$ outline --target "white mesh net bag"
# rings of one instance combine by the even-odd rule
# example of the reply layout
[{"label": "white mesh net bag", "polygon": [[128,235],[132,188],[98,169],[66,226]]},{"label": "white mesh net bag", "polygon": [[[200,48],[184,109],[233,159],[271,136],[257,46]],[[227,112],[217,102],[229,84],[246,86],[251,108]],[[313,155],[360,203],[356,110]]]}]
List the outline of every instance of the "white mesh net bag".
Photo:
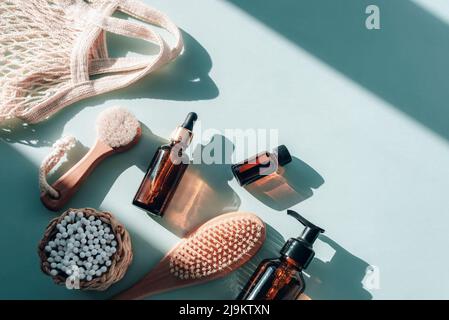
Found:
[{"label": "white mesh net bag", "polygon": [[[40,122],[64,107],[83,99],[125,87],[158,69],[178,56],[183,48],[181,33],[175,24],[164,14],[136,0],[0,0],[0,123],[6,119],[17,118],[29,123]],[[157,45],[160,49],[156,55],[140,57],[109,58],[106,40],[106,31],[124,36],[144,40]],[[164,28],[175,38],[170,47],[157,31],[148,24]],[[136,22],[111,16],[118,10],[141,21]]]}]

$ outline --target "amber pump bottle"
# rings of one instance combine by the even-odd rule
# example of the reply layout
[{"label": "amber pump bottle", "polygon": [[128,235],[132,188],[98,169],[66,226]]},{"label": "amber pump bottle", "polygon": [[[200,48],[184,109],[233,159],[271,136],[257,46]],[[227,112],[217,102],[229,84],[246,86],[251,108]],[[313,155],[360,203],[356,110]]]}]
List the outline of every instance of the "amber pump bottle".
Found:
[{"label": "amber pump bottle", "polygon": [[133,204],[157,216],[162,216],[178,186],[189,164],[189,159],[184,150],[189,146],[193,137],[192,129],[197,119],[197,113],[189,113],[186,118],[183,124],[174,131],[170,138],[170,143],[159,147],[151,162],[146,174],[133,200]]},{"label": "amber pump bottle", "polygon": [[286,146],[282,145],[273,150],[272,152],[264,151],[240,163],[236,164],[231,167],[233,173],[240,185],[244,186],[256,181],[266,176],[274,173],[278,170],[280,166],[284,166],[292,161],[292,158]]},{"label": "amber pump bottle", "polygon": [[261,262],[254,274],[238,297],[237,300],[295,300],[304,292],[305,284],[303,274],[303,270],[307,268],[314,256],[313,244],[318,237],[324,230],[316,226],[294,211],[288,210],[288,214],[294,217],[306,227],[299,237],[289,239],[282,249],[280,258],[274,259],[268,259]]}]

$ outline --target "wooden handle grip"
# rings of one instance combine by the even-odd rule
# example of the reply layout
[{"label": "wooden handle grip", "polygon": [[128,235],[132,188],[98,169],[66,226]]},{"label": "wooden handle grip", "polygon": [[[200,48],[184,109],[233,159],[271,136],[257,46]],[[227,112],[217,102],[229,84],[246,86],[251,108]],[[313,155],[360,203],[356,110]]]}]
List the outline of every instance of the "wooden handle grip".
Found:
[{"label": "wooden handle grip", "polygon": [[99,163],[114,152],[113,149],[100,141],[97,141],[94,147],[76,164],[51,186],[60,193],[58,198],[54,198],[46,193],[41,193],[41,201],[49,210],[56,211],[60,210],[73,196],[76,193],[80,186],[91,173]]}]

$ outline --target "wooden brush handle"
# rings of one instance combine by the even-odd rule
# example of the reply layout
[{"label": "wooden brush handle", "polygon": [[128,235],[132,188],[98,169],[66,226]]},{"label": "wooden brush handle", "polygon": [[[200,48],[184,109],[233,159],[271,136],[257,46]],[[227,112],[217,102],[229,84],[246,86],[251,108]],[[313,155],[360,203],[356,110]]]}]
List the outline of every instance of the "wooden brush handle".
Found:
[{"label": "wooden brush handle", "polygon": [[143,300],[143,299],[159,292],[156,291],[154,292],[146,286],[140,282],[134,286],[118,294],[111,298],[111,300]]},{"label": "wooden brush handle", "polygon": [[[163,259],[145,276],[130,288],[112,298],[116,300],[142,299],[151,295],[160,293],[189,286],[196,285],[214,280],[225,276],[231,272],[238,269],[250,260],[258,251],[262,245],[266,236],[264,223],[252,213],[242,212],[232,212],[215,217],[191,232],[173,248],[169,251]],[[188,249],[188,243],[194,239],[198,239],[202,237],[208,238],[209,234],[207,230],[227,222],[236,223],[240,220],[245,218],[258,224],[261,228],[259,237],[250,250],[229,266],[209,275],[203,277],[185,278],[181,279],[173,275],[170,271],[172,258],[185,249]],[[212,232],[222,232],[216,229]]]},{"label": "wooden brush handle", "polygon": [[[168,291],[174,287],[176,288],[180,288],[179,280],[171,275],[169,271],[170,265],[170,256],[168,253],[160,262],[160,263],[141,279],[131,287],[121,292],[112,298],[112,300],[140,300],[153,295],[156,294]],[[186,285],[190,284],[187,280],[185,284]]]},{"label": "wooden brush handle", "polygon": [[[113,297],[112,300],[140,300],[153,295],[154,294],[163,292],[166,290],[157,290],[151,291],[147,289],[149,288],[144,286],[140,283],[133,287]],[[310,297],[305,294],[301,294],[296,300],[307,301],[313,300]]]},{"label": "wooden brush handle", "polygon": [[56,198],[51,197],[48,193],[41,193],[41,201],[49,210],[56,211],[60,210],[72,197],[77,191],[83,182],[91,173],[100,162],[110,155],[115,152],[112,148],[100,141],[97,141],[94,147],[75,165],[52,185],[53,188],[58,191],[60,197]]}]

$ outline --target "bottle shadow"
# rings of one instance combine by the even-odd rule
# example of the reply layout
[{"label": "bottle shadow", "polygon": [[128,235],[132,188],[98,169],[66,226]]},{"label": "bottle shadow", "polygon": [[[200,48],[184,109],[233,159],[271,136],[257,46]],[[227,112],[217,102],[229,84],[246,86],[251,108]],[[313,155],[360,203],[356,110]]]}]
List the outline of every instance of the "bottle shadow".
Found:
[{"label": "bottle shadow", "polygon": [[307,293],[312,299],[325,300],[371,300],[372,296],[370,292],[364,289],[362,284],[369,266],[369,264],[352,254],[328,237],[324,235],[320,235],[319,239],[336,251],[330,261],[325,262],[315,257],[306,272],[311,276],[306,280],[307,286]]},{"label": "bottle shadow", "polygon": [[310,166],[296,157],[292,157],[292,162],[281,168],[279,173],[272,174],[250,184],[244,188],[260,201],[269,207],[278,211],[283,211],[313,196],[314,190],[319,188],[325,182],[322,176]]},{"label": "bottle shadow", "polygon": [[[180,237],[184,236],[188,233],[207,221],[219,215],[230,212],[237,211],[241,203],[239,196],[235,193],[228,183],[233,177],[230,166],[233,151],[234,147],[233,143],[222,135],[216,135],[211,138],[210,142],[205,145],[198,145],[193,152],[193,158],[176,191],[162,219],[158,218],[153,218],[170,231]],[[204,150],[211,150],[211,157],[215,159],[215,163],[207,164],[201,161]]]},{"label": "bottle shadow", "polygon": [[[0,297],[24,299],[40,297],[61,299],[108,298],[128,287],[136,281],[161,259],[163,254],[135,232],[129,230],[133,243],[134,261],[124,279],[105,293],[72,292],[57,286],[39,270],[39,261],[36,251],[37,244],[51,217],[40,202],[38,190],[33,182],[37,173],[36,167],[7,144],[0,142],[0,154],[10,154],[10,156],[0,158],[0,164],[11,173],[2,175],[3,183],[8,186],[0,195],[0,199],[4,205],[0,221],[4,229],[0,236],[0,248],[3,253],[4,264],[0,271],[0,280],[7,291],[0,290]],[[369,265],[343,248],[328,237],[321,235],[319,239],[333,249],[335,253],[328,263],[315,258],[307,270],[308,275],[306,293],[313,299],[372,299],[371,294],[363,289],[362,282]],[[125,154],[115,156],[105,161],[104,165],[91,176],[89,181],[69,205],[73,207],[99,207],[113,182],[127,168],[135,164],[143,173],[148,165],[148,160],[160,144],[166,142],[151,133],[148,128],[144,127],[142,142]],[[273,227],[267,224],[267,236],[264,245],[254,258],[244,266],[227,277],[210,284],[218,294],[215,298],[232,299],[236,297],[263,259],[278,257],[285,240]],[[212,185],[213,194],[207,194],[199,200],[221,203],[214,212],[197,210],[197,223],[191,224],[192,228],[215,215],[239,209],[240,199],[221,182],[226,181],[220,174],[230,178],[230,170],[217,165],[208,172],[203,179]],[[200,286],[177,292],[176,297],[191,297],[207,299],[211,296]],[[222,190],[226,196],[215,195],[217,190]],[[196,210],[203,206],[198,206],[192,213],[193,218]],[[14,250],[9,246],[14,242]],[[23,194],[28,195],[24,202]],[[136,254],[144,251],[144,255]],[[141,159],[137,164],[135,159]],[[136,192],[131,190],[130,195]]]},{"label": "bottle shadow", "polygon": [[[228,183],[233,178],[230,168],[230,162],[234,144],[223,136],[215,135],[208,144],[198,146],[193,153],[194,158],[191,162],[162,218],[149,215],[155,221],[177,236],[182,237],[203,223],[221,214],[238,210],[241,200]],[[142,176],[136,183],[135,190],[127,190],[123,196],[131,204],[133,198],[154,154],[159,146],[167,143],[168,141],[153,134],[149,128],[142,124],[142,134],[141,141],[134,147],[125,153],[113,155],[98,166],[64,208],[75,207],[89,207],[98,208],[103,202],[112,187],[121,174],[131,167],[135,166],[142,172]],[[69,151],[66,161],[49,177],[49,181],[55,180],[79,161],[86,152],[88,148],[82,145]],[[217,142],[222,146],[222,150],[212,150],[212,152],[219,152],[224,158],[216,164],[205,164],[195,159],[201,155],[204,148],[210,145],[217,146]],[[142,209],[142,215],[146,213]]]},{"label": "bottle shadow", "polygon": [[[144,78],[127,88],[118,90],[107,94],[83,100],[66,107],[46,120],[36,124],[27,124],[17,120],[10,120],[0,124],[0,140],[9,143],[18,143],[37,148],[50,146],[61,137],[65,124],[85,108],[102,105],[109,100],[126,100],[148,98],[167,100],[182,101],[207,100],[216,98],[219,94],[219,89],[209,75],[213,64],[210,56],[205,48],[193,37],[185,31],[181,30],[184,38],[185,48],[184,53],[175,60],[158,71]],[[137,50],[133,40],[121,37],[113,40],[113,46],[119,48],[118,56],[126,54],[124,48],[129,48]],[[114,49],[110,54],[114,57]]]},{"label": "bottle shadow", "polygon": [[[329,262],[323,262],[319,258],[315,257],[305,272],[308,276],[305,277],[306,281],[306,287],[305,294],[309,296],[312,300],[340,300],[344,299],[367,300],[372,299],[372,295],[363,288],[362,282],[365,276],[369,264],[352,254],[325,235],[320,235],[319,240],[330,246],[335,252],[333,256]],[[265,259],[271,259],[280,257],[280,251],[286,241],[280,233],[270,225],[266,224],[266,239],[264,245],[254,258],[245,265],[231,275],[227,280],[227,285],[233,294],[232,298],[235,299],[249,280],[261,262]]]}]

